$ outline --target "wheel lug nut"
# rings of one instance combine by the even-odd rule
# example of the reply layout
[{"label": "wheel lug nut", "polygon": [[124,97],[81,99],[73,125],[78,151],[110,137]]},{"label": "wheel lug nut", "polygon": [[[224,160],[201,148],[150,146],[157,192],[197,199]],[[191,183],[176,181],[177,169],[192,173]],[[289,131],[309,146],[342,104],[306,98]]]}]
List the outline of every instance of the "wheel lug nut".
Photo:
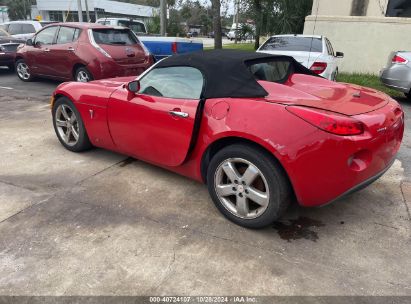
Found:
[{"label": "wheel lug nut", "polygon": [[233,192],[234,191],[236,191],[238,190],[234,187],[232,187]]},{"label": "wheel lug nut", "polygon": [[247,194],[250,192],[246,189],[245,192]]},{"label": "wheel lug nut", "polygon": [[245,185],[246,185],[245,181],[242,181],[242,184]]},{"label": "wheel lug nut", "polygon": [[238,196],[243,197],[243,194],[241,193],[238,194],[240,195]]},{"label": "wheel lug nut", "polygon": [[233,181],[235,182],[233,183],[238,184],[238,181],[236,180]]}]

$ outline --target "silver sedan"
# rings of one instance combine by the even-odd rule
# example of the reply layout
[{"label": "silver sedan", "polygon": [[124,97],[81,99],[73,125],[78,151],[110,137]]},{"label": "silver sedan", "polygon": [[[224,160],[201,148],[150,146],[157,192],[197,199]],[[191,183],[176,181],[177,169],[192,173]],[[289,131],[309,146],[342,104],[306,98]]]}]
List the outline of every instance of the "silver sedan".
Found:
[{"label": "silver sedan", "polygon": [[390,54],[388,63],[386,68],[381,71],[380,78],[383,84],[393,89],[403,92],[409,98],[411,98],[411,52],[407,51],[398,51]]}]

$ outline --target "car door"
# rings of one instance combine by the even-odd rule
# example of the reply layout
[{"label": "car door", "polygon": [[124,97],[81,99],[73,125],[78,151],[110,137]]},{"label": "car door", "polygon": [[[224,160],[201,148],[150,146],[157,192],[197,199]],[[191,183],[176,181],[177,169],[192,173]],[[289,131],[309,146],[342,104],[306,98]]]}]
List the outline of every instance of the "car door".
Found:
[{"label": "car door", "polygon": [[119,150],[134,157],[164,166],[179,166],[185,159],[190,146],[194,127],[196,114],[199,103],[204,81],[202,74],[199,70],[191,67],[168,67],[153,69],[140,79],[140,93],[134,94],[122,88],[113,93],[108,104],[108,119],[110,131],[114,142]]},{"label": "car door", "polygon": [[78,58],[76,53],[77,47],[77,41],[80,33],[80,29],[73,27],[64,26],[60,26],[57,34],[56,43],[49,46],[50,52],[50,56],[53,56],[54,64],[50,68],[52,75],[64,79],[73,79],[73,68],[76,63],[78,63]]},{"label": "car door", "polygon": [[34,44],[30,51],[31,52],[30,56],[32,59],[33,72],[34,70],[36,74],[51,76],[53,75],[53,67],[57,62],[53,55],[51,51],[51,46],[54,44],[58,27],[59,26],[51,26],[45,28],[37,33],[34,39]]}]

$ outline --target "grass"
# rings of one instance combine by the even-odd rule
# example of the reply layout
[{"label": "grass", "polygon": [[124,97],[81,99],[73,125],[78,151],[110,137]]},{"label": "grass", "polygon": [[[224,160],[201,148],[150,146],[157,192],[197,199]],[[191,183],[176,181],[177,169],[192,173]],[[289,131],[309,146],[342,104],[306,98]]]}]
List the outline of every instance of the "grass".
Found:
[{"label": "grass", "polygon": [[[224,50],[225,49],[234,49],[248,51],[254,51],[254,43],[236,43],[238,44],[231,43],[233,44],[229,44],[223,45]],[[212,50],[215,48],[213,47],[205,47],[204,50]]]},{"label": "grass", "polygon": [[[383,92],[393,97],[401,97],[405,96],[402,93],[384,86],[381,82],[378,76],[370,74],[360,74],[356,73],[352,74],[344,73],[339,73],[337,81],[342,82],[351,83],[363,86],[372,88]],[[254,51],[254,43],[240,43],[236,44],[229,44],[223,45],[223,49],[235,49],[249,51]],[[204,50],[209,50],[213,49],[213,47],[209,47]]]},{"label": "grass", "polygon": [[391,89],[383,85],[380,80],[378,76],[369,74],[355,74],[339,73],[337,81],[342,82],[351,83],[367,87],[373,88],[377,90],[381,91],[393,97],[403,97],[404,95],[400,92]]}]

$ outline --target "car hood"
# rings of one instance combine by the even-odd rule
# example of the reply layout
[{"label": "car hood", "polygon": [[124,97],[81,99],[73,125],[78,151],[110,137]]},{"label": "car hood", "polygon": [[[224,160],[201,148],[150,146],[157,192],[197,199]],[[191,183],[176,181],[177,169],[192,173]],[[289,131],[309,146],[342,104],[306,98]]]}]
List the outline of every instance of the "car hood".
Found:
[{"label": "car hood", "polygon": [[131,81],[135,80],[138,77],[134,76],[129,76],[127,77],[120,77],[105,79],[92,81],[89,83],[107,87],[111,87],[115,88],[120,86]]},{"label": "car hood", "polygon": [[268,102],[274,102],[289,105],[298,105],[322,109],[348,115],[356,115],[374,111],[383,107],[388,103],[389,97],[383,93],[372,89],[350,84],[334,82],[328,80],[320,77],[298,74],[293,74],[286,83],[282,84],[264,81],[258,81],[269,94],[266,98]]}]

